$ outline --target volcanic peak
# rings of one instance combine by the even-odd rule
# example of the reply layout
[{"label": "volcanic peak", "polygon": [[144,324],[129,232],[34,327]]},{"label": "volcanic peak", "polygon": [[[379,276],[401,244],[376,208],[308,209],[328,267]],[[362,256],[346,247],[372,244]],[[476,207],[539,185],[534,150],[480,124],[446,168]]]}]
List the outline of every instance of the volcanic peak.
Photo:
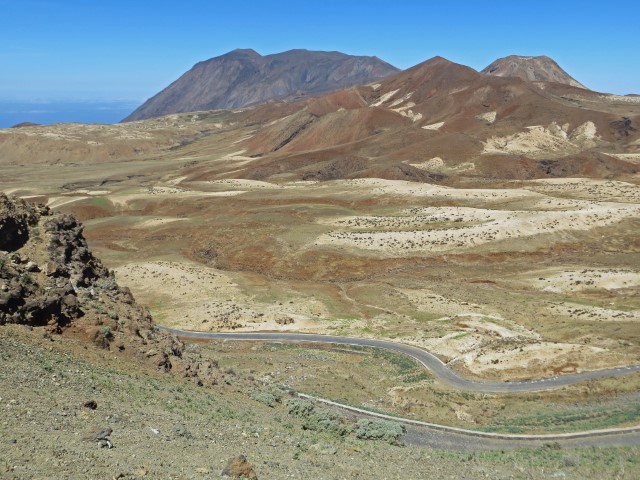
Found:
[{"label": "volcanic peak", "polygon": [[572,77],[557,64],[554,60],[547,56],[524,56],[512,55],[506,57],[497,59],[480,72],[484,74],[502,77],[516,77],[528,82],[554,82],[584,89],[588,89]]}]

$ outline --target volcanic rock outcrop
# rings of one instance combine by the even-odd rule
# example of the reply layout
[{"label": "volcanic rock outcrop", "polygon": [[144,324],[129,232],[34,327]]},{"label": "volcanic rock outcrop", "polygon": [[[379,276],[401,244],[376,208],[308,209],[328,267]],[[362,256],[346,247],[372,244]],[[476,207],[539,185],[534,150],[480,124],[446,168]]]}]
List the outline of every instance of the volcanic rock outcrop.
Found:
[{"label": "volcanic rock outcrop", "polygon": [[23,200],[0,193],[0,326],[7,324],[19,324],[45,328],[45,335],[67,333],[85,339],[98,347],[132,355],[138,359],[154,362],[157,367],[166,371],[173,370],[193,379],[197,383],[218,383],[218,372],[215,365],[185,354],[183,345],[177,338],[166,335],[158,330],[147,310],[136,302],[128,288],[119,287],[114,276],[90,251],[82,233],[84,227],[71,215],[53,212],[46,206],[29,204]]},{"label": "volcanic rock outcrop", "polygon": [[17,323],[38,326],[47,325],[62,327],[82,316],[86,310],[104,311],[107,317],[133,319],[151,328],[151,319],[145,310],[136,304],[128,290],[118,287],[112,274],[91,253],[82,234],[83,228],[72,215],[56,214],[46,207],[29,204],[22,200],[0,194],[0,275],[2,279],[0,287],[0,324]]}]

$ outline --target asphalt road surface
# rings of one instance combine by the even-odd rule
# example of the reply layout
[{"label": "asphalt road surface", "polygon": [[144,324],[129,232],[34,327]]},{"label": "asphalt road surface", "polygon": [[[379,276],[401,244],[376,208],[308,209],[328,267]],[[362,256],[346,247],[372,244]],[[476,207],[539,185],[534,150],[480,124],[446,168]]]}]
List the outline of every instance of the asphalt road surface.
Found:
[{"label": "asphalt road surface", "polygon": [[486,393],[508,393],[531,392],[553,389],[585,381],[609,377],[619,377],[640,371],[640,365],[568,374],[545,378],[522,381],[506,382],[485,381],[481,382],[466,379],[453,370],[433,354],[421,348],[401,343],[384,340],[350,337],[297,333],[263,332],[222,333],[216,332],[198,332],[175,329],[167,327],[160,327],[164,330],[181,337],[205,339],[239,340],[250,341],[313,343],[326,343],[379,348],[399,353],[410,357],[416,360],[432,373],[439,381],[461,390]]},{"label": "asphalt road surface", "polygon": [[[489,393],[506,393],[531,392],[558,388],[588,380],[610,377],[619,377],[640,371],[640,365],[562,375],[554,377],[514,382],[479,382],[466,379],[451,369],[433,354],[415,346],[384,340],[311,334],[272,332],[253,332],[229,333],[189,331],[160,326],[162,330],[185,338],[288,343],[325,343],[380,348],[406,355],[418,361],[443,383],[462,390]],[[565,447],[622,446],[640,445],[640,426],[591,431],[575,432],[567,434],[521,435],[480,432],[378,414],[327,400],[300,394],[304,398],[311,398],[344,410],[352,416],[380,417],[405,423],[408,430],[403,439],[408,443],[449,450],[469,451],[537,447],[556,442]]]}]

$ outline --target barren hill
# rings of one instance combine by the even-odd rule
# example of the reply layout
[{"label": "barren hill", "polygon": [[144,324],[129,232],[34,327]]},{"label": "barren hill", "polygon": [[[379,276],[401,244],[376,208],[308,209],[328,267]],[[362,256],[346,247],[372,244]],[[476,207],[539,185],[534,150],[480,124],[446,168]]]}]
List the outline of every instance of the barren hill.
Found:
[{"label": "barren hill", "polygon": [[146,102],[124,120],[129,121],[144,119],[173,113],[203,110],[239,108],[246,105],[263,103],[267,101],[311,94],[316,94],[360,84],[364,84],[390,75],[397,72],[396,68],[375,57],[352,56],[337,52],[329,52],[298,50],[263,56],[251,49],[238,49],[224,55],[200,62],[169,86]]},{"label": "barren hill", "polygon": [[244,168],[248,179],[265,179],[273,175],[293,174],[305,179],[373,177],[419,181],[445,181],[445,177],[465,174],[493,178],[530,178],[584,174],[596,177],[635,173],[639,166],[605,154],[606,150],[635,152],[638,138],[636,124],[639,104],[626,103],[620,107],[615,98],[568,85],[545,82],[545,88],[517,77],[484,75],[468,67],[435,57],[398,74],[369,85],[351,88],[295,104],[297,110],[278,113],[271,104],[246,113],[252,118],[271,118],[272,122],[267,123],[246,141],[247,154],[259,158]]},{"label": "barren hill", "polygon": [[566,72],[552,59],[546,56],[522,56],[513,55],[498,59],[482,70],[482,73],[495,76],[504,77],[515,77],[532,82],[552,82],[564,84],[580,88],[586,89],[586,87],[573,78]]}]

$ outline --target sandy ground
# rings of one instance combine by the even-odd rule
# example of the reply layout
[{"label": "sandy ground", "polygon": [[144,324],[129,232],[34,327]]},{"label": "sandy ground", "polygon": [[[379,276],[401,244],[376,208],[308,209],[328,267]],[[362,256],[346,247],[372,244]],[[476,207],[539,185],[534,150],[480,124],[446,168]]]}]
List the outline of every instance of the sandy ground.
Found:
[{"label": "sandy ground", "polygon": [[207,181],[206,184],[209,185],[219,186],[220,188],[233,190],[238,189],[248,190],[259,189],[282,189],[284,186],[258,180],[236,179],[224,179],[220,180]]},{"label": "sandy ground", "polygon": [[443,126],[445,122],[439,122],[435,123],[423,126],[420,128],[427,130],[438,130]]},{"label": "sandy ground", "polygon": [[640,272],[630,269],[608,268],[557,269],[536,270],[528,273],[529,278],[520,278],[511,280],[516,284],[523,283],[539,291],[558,293],[566,293],[579,292],[598,289],[613,290],[640,286]]},{"label": "sandy ground", "polygon": [[607,154],[609,155],[617,158],[623,160],[635,163],[640,163],[640,153],[630,153],[626,154]]},{"label": "sandy ground", "polygon": [[570,317],[577,320],[582,320],[602,322],[638,322],[638,328],[640,328],[640,310],[625,311],[581,304],[582,303],[562,302],[553,303],[546,309],[552,314],[556,316],[563,316]]},{"label": "sandy ground", "polygon": [[[134,262],[115,268],[120,283],[130,287],[139,301],[149,306],[158,323],[189,329],[205,331],[285,330],[394,338],[430,349],[465,371],[489,378],[525,378],[531,375],[551,375],[557,367],[577,370],[621,365],[628,361],[607,344],[589,345],[546,341],[541,334],[519,324],[520,315],[498,303],[477,302],[439,290],[391,287],[399,300],[397,311],[380,300],[355,297],[345,303],[352,312],[362,311],[364,315],[336,314],[326,298],[310,296],[286,281],[279,287],[256,287],[244,273],[222,271],[185,260]],[[385,207],[385,215],[316,216],[314,233],[305,238],[302,248],[351,247],[385,257],[444,252],[471,251],[475,248],[520,249],[541,236],[543,242],[619,222],[640,215],[640,188],[630,183],[605,180],[563,179],[524,182],[517,188],[485,189],[462,189],[419,183],[377,179],[340,180],[328,182],[294,182],[279,184],[243,179],[225,179],[191,183],[183,175],[152,186],[119,192],[101,192],[106,199],[121,208],[138,199],[220,197],[263,191],[285,199],[302,193],[323,198],[359,198],[386,197],[398,202],[397,210]],[[504,277],[506,292],[513,288],[542,295],[578,295],[585,291],[613,291],[639,287],[640,271],[632,268],[586,268],[558,265],[551,268],[540,268]],[[640,312],[617,310],[550,298],[539,305],[546,318],[559,318],[574,322],[638,322]],[[131,229],[150,229],[184,222],[185,219],[159,213],[141,217],[129,216]],[[96,193],[88,190],[51,198],[52,206],[82,200]],[[448,168],[440,157],[427,161],[430,167]],[[424,326],[410,315],[399,321],[404,312],[414,312],[417,318],[426,318]],[[314,238],[319,226],[326,232]],[[523,239],[520,243],[504,242]]]},{"label": "sandy ground", "polygon": [[475,119],[476,118],[480,120],[483,120],[489,123],[494,123],[496,119],[497,115],[497,111],[493,111],[491,112],[487,112],[482,114],[476,115]]},{"label": "sandy ground", "polygon": [[[398,217],[349,217],[336,220],[334,225],[345,229],[324,234],[316,239],[315,245],[325,245],[348,246],[366,250],[375,250],[394,255],[410,254],[415,251],[439,252],[462,248],[474,247],[491,242],[565,232],[582,231],[614,224],[622,219],[640,216],[640,206],[608,203],[599,204],[579,201],[558,201],[547,199],[536,203],[537,211],[516,211],[461,207],[430,207],[399,212]],[[382,228],[390,231],[378,231]]]},{"label": "sandy ground", "polygon": [[554,179],[534,180],[529,182],[522,188],[558,197],[562,197],[588,199],[592,201],[603,201],[625,203],[640,203],[640,186],[625,182],[610,180],[605,180],[574,178],[563,178],[561,179]]},{"label": "sandy ground", "polygon": [[130,287],[135,293],[137,299],[150,306],[155,318],[162,324],[201,331],[234,330],[242,331],[265,330],[318,330],[319,326],[312,316],[326,312],[320,303],[295,301],[267,303],[256,300],[249,295],[225,272],[196,264],[158,261],[156,262],[132,263],[124,265],[115,269],[118,280],[122,285]]},{"label": "sandy ground", "polygon": [[599,138],[594,123],[589,121],[569,131],[569,124],[559,125],[554,122],[547,126],[528,126],[527,131],[517,133],[503,137],[491,137],[485,143],[482,153],[489,154],[501,153],[522,154],[543,154],[547,155],[552,152],[557,152],[563,155],[584,148],[589,148],[595,146]]},{"label": "sandy ground", "polygon": [[167,196],[183,198],[192,197],[221,197],[241,195],[247,192],[244,190],[230,190],[210,192],[206,192],[186,189],[186,188],[159,185],[140,189],[139,193],[109,195],[107,198],[116,206],[125,206],[129,203],[139,200],[146,200],[153,196]]}]

